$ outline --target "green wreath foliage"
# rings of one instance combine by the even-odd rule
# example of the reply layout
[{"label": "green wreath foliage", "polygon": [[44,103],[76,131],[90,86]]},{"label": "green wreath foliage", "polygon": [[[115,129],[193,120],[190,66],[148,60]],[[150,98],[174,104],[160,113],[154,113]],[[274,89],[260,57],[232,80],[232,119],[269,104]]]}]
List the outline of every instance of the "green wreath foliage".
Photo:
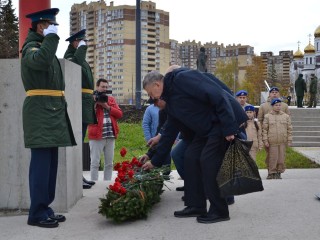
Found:
[{"label": "green wreath foliage", "polygon": [[168,172],[168,167],[159,168],[155,168],[148,171],[144,171],[140,168],[142,164],[135,158],[130,161],[132,162],[126,161],[116,164],[114,168],[118,171],[118,176],[115,180],[115,183],[107,188],[108,192],[106,193],[105,198],[100,198],[101,203],[99,207],[99,213],[108,218],[118,223],[126,221],[147,218],[147,214],[152,208],[152,206],[160,201],[160,196],[163,191],[164,180],[168,177],[163,175],[163,172]]}]

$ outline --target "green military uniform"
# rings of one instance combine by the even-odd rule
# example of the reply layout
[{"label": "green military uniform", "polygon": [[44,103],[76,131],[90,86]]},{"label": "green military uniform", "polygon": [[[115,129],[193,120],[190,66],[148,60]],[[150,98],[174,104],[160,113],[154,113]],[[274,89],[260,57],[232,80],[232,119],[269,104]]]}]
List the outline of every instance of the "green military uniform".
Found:
[{"label": "green military uniform", "polygon": [[72,129],[67,111],[67,104],[63,92],[65,88],[65,83],[60,64],[55,54],[56,50],[58,46],[59,38],[56,34],[50,34],[44,38],[43,36],[33,31],[29,31],[27,38],[22,48],[21,71],[21,76],[27,96],[23,105],[23,123],[25,146],[27,148],[40,148],[59,147],[76,145]]},{"label": "green military uniform", "polygon": [[317,105],[317,97],[316,99],[317,91],[317,85],[318,85],[317,81],[317,77],[313,76],[311,76],[311,80],[309,88],[310,97],[310,101],[308,107],[309,108],[311,108],[313,105],[314,109]]},{"label": "green military uniform", "polygon": [[67,50],[65,53],[64,58],[69,60],[81,66],[82,70],[82,122],[87,124],[94,123],[95,116],[94,111],[94,102],[92,94],[93,92],[94,86],[94,82],[92,73],[91,69],[89,65],[86,61],[85,58],[86,58],[87,46],[83,45],[76,49],[70,43]]}]

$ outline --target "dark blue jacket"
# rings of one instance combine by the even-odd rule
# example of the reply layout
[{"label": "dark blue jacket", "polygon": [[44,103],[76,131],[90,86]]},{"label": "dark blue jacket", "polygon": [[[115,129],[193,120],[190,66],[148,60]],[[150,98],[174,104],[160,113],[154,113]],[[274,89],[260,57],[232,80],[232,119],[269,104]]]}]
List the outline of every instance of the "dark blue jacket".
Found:
[{"label": "dark blue jacket", "polygon": [[[247,120],[247,116],[240,105],[233,96],[229,94],[230,90],[226,87],[226,90],[223,90],[222,85],[216,82],[218,79],[211,75],[194,70],[179,68],[167,74],[164,79],[164,89],[161,97],[166,101],[166,109],[168,116],[166,127],[162,135],[155,155],[152,159],[152,164],[156,166],[161,166],[161,158],[166,152],[170,151],[171,147],[174,142],[176,135],[179,131],[186,131],[193,132],[197,135],[206,137],[214,134],[224,136],[233,135],[239,133],[239,125]],[[240,116],[235,116],[235,112]]]},{"label": "dark blue jacket", "polygon": [[210,136],[212,131],[216,131],[217,125],[224,136],[232,135],[237,133],[239,127],[233,110],[226,92],[216,83],[206,75],[196,70],[191,70],[183,68],[179,68],[167,74],[164,79],[164,87],[162,97],[166,102],[166,110],[168,114],[177,119],[200,136]]}]

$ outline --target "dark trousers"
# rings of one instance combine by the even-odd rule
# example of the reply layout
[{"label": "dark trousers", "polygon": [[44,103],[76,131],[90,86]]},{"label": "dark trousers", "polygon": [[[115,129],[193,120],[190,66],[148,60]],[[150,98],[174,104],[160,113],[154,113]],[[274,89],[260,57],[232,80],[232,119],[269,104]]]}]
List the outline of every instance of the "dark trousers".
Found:
[{"label": "dark trousers", "polygon": [[[88,123],[86,123],[82,122],[82,144],[84,141],[84,139],[86,135]],[[83,178],[84,180],[84,177]]]},{"label": "dark trousers", "polygon": [[28,221],[32,222],[36,222],[47,219],[50,215],[54,214],[53,210],[48,206],[54,201],[55,195],[56,182],[58,163],[58,147],[51,148],[31,148],[31,160],[29,170],[29,186],[31,203],[29,211],[29,216]]},{"label": "dark trousers", "polygon": [[317,101],[316,94],[310,94],[310,101],[308,107],[313,107],[311,106],[316,107],[317,105]]},{"label": "dark trousers", "polygon": [[176,167],[178,173],[183,180],[184,178],[184,158],[186,150],[191,142],[190,140],[181,139],[174,147],[171,152],[171,157]]},{"label": "dark trousers", "polygon": [[209,214],[216,214],[222,216],[229,216],[229,212],[227,203],[225,199],[220,197],[220,191],[216,179],[219,170],[226,151],[226,140],[218,133],[207,138],[195,137],[194,139],[187,149],[185,155],[184,167],[185,177],[185,205],[193,207],[206,207],[206,200],[207,198],[210,202]]},{"label": "dark trousers", "polygon": [[297,107],[303,107],[303,103],[302,105],[303,100],[303,96],[297,96]]}]

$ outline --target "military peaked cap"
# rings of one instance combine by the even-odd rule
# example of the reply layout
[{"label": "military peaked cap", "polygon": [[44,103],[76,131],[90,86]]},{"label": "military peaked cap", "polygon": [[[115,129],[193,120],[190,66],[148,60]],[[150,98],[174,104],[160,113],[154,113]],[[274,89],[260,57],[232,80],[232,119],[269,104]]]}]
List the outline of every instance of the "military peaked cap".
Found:
[{"label": "military peaked cap", "polygon": [[26,18],[30,18],[32,22],[45,21],[47,21],[52,24],[57,25],[59,24],[56,21],[56,15],[58,14],[59,10],[58,8],[51,8],[49,9],[48,9],[32,13],[26,15]]},{"label": "military peaked cap", "polygon": [[65,40],[70,42],[70,43],[77,40],[87,40],[85,39],[86,29],[84,29],[72,35],[68,38]]}]

